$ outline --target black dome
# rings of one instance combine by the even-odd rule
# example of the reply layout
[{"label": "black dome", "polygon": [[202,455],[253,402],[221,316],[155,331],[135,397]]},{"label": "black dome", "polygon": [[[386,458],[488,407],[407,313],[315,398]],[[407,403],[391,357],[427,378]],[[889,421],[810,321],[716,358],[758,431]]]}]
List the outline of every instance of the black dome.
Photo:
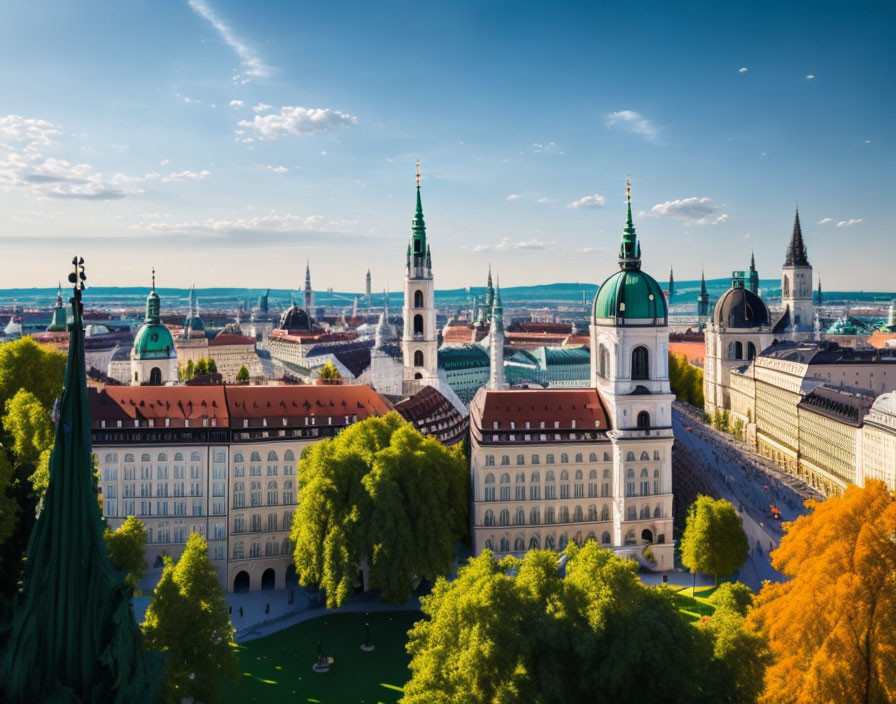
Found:
[{"label": "black dome", "polygon": [[289,331],[296,330],[311,331],[311,318],[305,311],[294,304],[283,313],[279,325],[280,329]]},{"label": "black dome", "polygon": [[759,296],[745,288],[734,287],[727,290],[718,300],[713,310],[713,322],[717,325],[723,325],[729,328],[752,328],[770,325],[770,316],[768,308]]}]

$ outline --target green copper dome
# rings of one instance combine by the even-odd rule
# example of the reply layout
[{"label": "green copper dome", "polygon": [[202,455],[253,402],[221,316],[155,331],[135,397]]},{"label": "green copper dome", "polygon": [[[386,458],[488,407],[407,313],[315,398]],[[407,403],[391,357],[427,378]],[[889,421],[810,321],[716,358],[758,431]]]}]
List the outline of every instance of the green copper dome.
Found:
[{"label": "green copper dome", "polygon": [[155,290],[155,273],[153,269],[153,287],[147,298],[145,322],[136,333],[133,350],[136,359],[168,359],[176,355],[172,335],[166,326],[160,322],[160,298]]},{"label": "green copper dome", "polygon": [[173,338],[168,328],[160,323],[151,323],[142,325],[135,338],[134,345],[134,352],[137,359],[169,359],[175,354]]},{"label": "green copper dome", "polygon": [[611,319],[623,323],[626,319],[641,322],[651,320],[645,324],[666,325],[667,309],[664,293],[658,283],[649,275],[639,270],[622,270],[609,277],[600,287],[593,304],[592,314],[595,321],[602,319]]},{"label": "green copper dome", "polygon": [[615,325],[624,325],[628,322],[633,325],[644,325],[663,326],[667,325],[667,307],[664,293],[659,285],[652,277],[641,270],[641,251],[632,218],[630,186],[627,180],[627,220],[623,232],[619,255],[620,271],[609,277],[600,287],[593,303],[592,312],[592,320],[596,323],[611,321]]}]

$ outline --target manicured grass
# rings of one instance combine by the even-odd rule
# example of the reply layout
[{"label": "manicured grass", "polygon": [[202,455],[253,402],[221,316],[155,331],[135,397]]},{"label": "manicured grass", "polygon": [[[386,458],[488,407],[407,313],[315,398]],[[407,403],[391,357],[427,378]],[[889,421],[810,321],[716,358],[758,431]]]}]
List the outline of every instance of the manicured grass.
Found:
[{"label": "manicured grass", "polygon": [[698,587],[694,595],[691,587],[684,587],[668,586],[674,593],[673,599],[679,610],[690,622],[695,622],[705,616],[710,616],[715,612],[715,607],[708,599],[716,590],[717,586]]},{"label": "manicured grass", "polygon": [[[411,676],[408,669],[409,657],[405,650],[408,629],[423,616],[417,611],[330,614],[304,622],[264,638],[238,645],[242,676],[236,685],[223,686],[224,701],[233,704],[253,702],[276,704],[280,702],[328,704],[393,704],[401,698],[403,686]],[[335,658],[330,671],[324,674],[313,673],[312,666],[316,660],[318,640],[325,656]],[[359,650],[365,635],[364,624],[370,622],[371,640],[376,649],[369,653]]]}]

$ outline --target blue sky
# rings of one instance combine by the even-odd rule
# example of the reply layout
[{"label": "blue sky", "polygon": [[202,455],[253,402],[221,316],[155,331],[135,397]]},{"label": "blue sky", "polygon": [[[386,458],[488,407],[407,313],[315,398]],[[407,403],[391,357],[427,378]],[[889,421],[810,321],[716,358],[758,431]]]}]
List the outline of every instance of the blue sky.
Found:
[{"label": "blue sky", "polygon": [[677,279],[719,277],[746,266],[753,248],[762,277],[777,275],[798,200],[810,259],[828,289],[894,290],[894,185],[895,49],[891,34],[896,15],[891,3],[578,3],[572,4],[475,2],[241,3],[230,0],[77,3],[49,0],[0,5],[0,256],[6,263],[3,286],[49,285],[66,273],[65,262],[76,252],[86,257],[92,283],[107,285],[147,284],[152,264],[165,285],[301,286],[306,258],[310,257],[315,287],[359,291],[369,265],[375,289],[400,287],[414,196],[414,160],[422,160],[424,204],[438,288],[481,285],[490,262],[507,285],[573,281],[599,283],[613,271],[624,212],[624,180],[629,173],[645,269],[662,279],[673,265]]}]

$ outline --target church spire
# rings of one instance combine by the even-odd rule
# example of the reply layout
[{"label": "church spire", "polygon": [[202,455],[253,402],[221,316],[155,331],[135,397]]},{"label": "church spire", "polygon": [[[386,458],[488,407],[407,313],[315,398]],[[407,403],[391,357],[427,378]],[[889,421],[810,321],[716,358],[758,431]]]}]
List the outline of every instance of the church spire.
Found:
[{"label": "church spire", "polygon": [[425,225],[422,206],[421,193],[420,159],[416,161],[416,208],[414,217],[412,221],[411,255],[415,260],[424,258],[428,253]]},{"label": "church spire", "polygon": [[153,266],[152,271],[152,288],[147,298],[146,307],[145,323],[150,324],[156,324],[160,323],[160,298],[156,292],[155,270]]},{"label": "church spire", "polygon": [[313,291],[311,283],[310,266],[310,261],[306,259],[306,269],[304,291],[304,308],[310,320],[311,310],[313,306]]},{"label": "church spire", "polygon": [[755,257],[754,252],[751,251],[751,257],[747,285],[748,290],[757,295],[759,294],[759,279],[758,272],[755,265]]},{"label": "church spire", "polygon": [[86,380],[81,292],[84,280],[83,259],[75,258],[70,281],[75,285],[71,303],[74,318],[70,330],[68,356],[54,444],[49,463],[49,481],[40,511],[28,541],[21,592],[16,595],[12,619],[7,628],[4,653],[0,658],[0,700],[30,702],[53,701],[153,702],[164,670],[163,654],[146,652],[130,604],[130,588],[125,585],[124,574],[111,564],[103,535],[105,526],[97,501],[91,445],[91,427]]},{"label": "church spire", "polygon": [[503,389],[507,388],[504,370],[504,336],[503,309],[500,291],[500,285],[499,280],[492,303],[489,336],[489,343],[490,371],[488,389]]},{"label": "church spire", "polygon": [[807,256],[807,252],[803,240],[798,208],[797,207],[793,229],[792,236],[787,249],[785,259],[785,266],[810,266]]},{"label": "church spire", "polygon": [[636,232],[633,223],[631,205],[631,191],[629,178],[626,182],[627,212],[627,217],[626,224],[623,230],[622,241],[619,252],[619,264],[621,269],[632,270],[639,270],[641,265],[640,258],[640,246],[638,242]]}]

